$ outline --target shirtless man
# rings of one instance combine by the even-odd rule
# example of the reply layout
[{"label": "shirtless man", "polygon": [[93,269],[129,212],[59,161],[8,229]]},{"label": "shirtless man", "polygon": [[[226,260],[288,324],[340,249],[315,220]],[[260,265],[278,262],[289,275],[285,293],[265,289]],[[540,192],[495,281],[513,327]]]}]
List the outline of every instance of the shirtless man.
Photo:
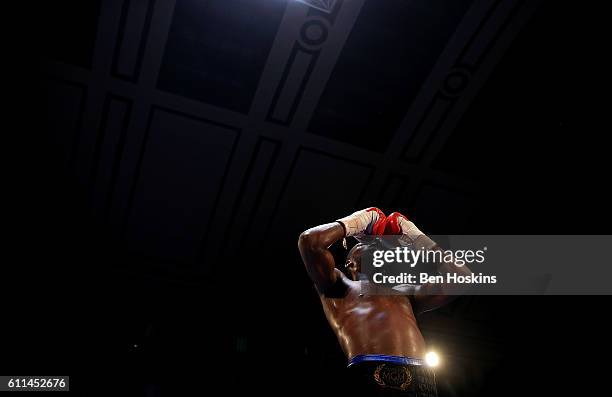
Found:
[{"label": "shirtless man", "polygon": [[[423,360],[426,350],[425,342],[418,326],[415,315],[441,306],[451,300],[453,296],[445,295],[444,285],[424,284],[415,288],[407,295],[368,295],[362,293],[359,278],[361,267],[361,256],[374,246],[370,243],[358,243],[348,252],[344,272],[336,268],[333,256],[328,249],[332,244],[349,236],[359,238],[368,235],[401,234],[412,242],[415,248],[441,249],[402,214],[394,213],[387,217],[378,208],[368,208],[354,213],[335,222],[322,225],[304,231],[299,238],[298,246],[307,271],[317,290],[327,319],[349,361],[349,371],[363,395],[384,395],[437,396],[433,370],[425,365]],[[457,268],[452,264],[437,264],[439,273],[445,273],[451,270],[465,274],[471,273],[467,267]]]}]

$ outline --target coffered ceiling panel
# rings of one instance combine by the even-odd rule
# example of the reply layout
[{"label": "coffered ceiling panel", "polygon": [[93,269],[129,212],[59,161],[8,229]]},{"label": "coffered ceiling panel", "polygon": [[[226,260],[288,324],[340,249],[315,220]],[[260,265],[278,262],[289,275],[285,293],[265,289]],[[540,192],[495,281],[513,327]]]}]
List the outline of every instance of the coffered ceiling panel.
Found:
[{"label": "coffered ceiling panel", "polygon": [[366,1],[346,43],[316,110],[309,128],[314,133],[378,151],[384,150],[422,84],[462,19],[472,0],[459,0],[450,2],[442,0],[428,1],[380,0]]},{"label": "coffered ceiling panel", "polygon": [[139,172],[133,189],[126,236],[129,244],[137,251],[162,258],[190,262],[197,254],[205,227],[217,202],[217,196],[235,147],[238,131],[230,127],[159,108],[153,110],[147,133],[147,138],[141,153]]},{"label": "coffered ceiling panel", "polygon": [[227,0],[178,0],[174,12],[174,18],[170,31],[158,83],[158,88],[208,103],[246,113],[249,108],[286,5],[284,1],[268,1],[234,0],[229,5]]}]

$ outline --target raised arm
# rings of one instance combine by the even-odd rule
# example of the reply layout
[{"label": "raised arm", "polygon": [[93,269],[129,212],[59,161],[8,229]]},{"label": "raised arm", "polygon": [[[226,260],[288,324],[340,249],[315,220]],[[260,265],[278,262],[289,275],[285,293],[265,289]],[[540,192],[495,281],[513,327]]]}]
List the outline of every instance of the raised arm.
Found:
[{"label": "raised arm", "polygon": [[[463,293],[468,288],[459,284],[450,284],[445,282],[436,284],[428,283],[420,285],[416,290],[413,296],[415,304],[415,311],[418,313],[434,310],[449,303]],[[441,275],[449,273],[454,273],[466,276],[472,274],[471,270],[465,265],[460,267],[451,262],[436,263],[436,272]],[[430,250],[442,250],[437,245]]]},{"label": "raised arm", "polygon": [[344,229],[339,222],[335,222],[318,226],[307,230],[301,233],[298,242],[298,247],[307,271],[319,292],[323,293],[336,283],[337,276],[335,269],[335,262],[332,254],[328,249],[333,243],[345,237]]},{"label": "raised arm", "polygon": [[[456,298],[462,291],[465,287],[453,284],[443,283],[427,283],[419,286],[411,293],[414,305],[414,309],[417,314],[438,308],[448,303]],[[412,244],[415,249],[422,249],[433,251],[442,249],[436,243],[418,229],[414,223],[410,221],[403,215],[399,213],[392,213],[387,219],[387,228],[394,234],[400,234]],[[457,266],[452,262],[443,262],[441,263],[436,263],[436,272],[442,275],[453,272],[459,275],[469,275],[473,272],[466,266]]]},{"label": "raised arm", "polygon": [[330,246],[341,239],[350,236],[358,237],[362,235],[381,233],[384,228],[385,215],[378,208],[369,208],[356,212],[333,223],[324,224],[304,231],[299,237],[298,248],[309,275],[320,293],[324,293],[335,284],[338,276],[335,270],[335,264],[333,256],[329,250]]}]

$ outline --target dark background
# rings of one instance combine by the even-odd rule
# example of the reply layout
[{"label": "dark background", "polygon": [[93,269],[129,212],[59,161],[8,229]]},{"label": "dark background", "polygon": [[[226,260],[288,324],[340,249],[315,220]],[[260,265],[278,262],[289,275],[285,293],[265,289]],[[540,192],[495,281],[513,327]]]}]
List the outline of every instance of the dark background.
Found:
[{"label": "dark background", "polygon": [[[5,146],[6,246],[2,280],[3,321],[2,372],[8,374],[69,374],[73,390],[90,393],[121,384],[132,395],[169,395],[203,393],[213,385],[233,391],[299,390],[307,393],[342,392],[345,360],[327,324],[295,247],[299,231],[371,205],[408,214],[423,231],[432,234],[607,234],[610,226],[605,100],[601,12],[567,2],[503,1],[344,0],[328,15],[287,0],[47,1],[7,15],[16,23],[5,26]],[[604,367],[595,360],[608,356],[607,297],[465,297],[419,319],[426,341],[443,356],[438,381],[440,396],[491,395],[546,392],[583,393],[605,379]]]}]

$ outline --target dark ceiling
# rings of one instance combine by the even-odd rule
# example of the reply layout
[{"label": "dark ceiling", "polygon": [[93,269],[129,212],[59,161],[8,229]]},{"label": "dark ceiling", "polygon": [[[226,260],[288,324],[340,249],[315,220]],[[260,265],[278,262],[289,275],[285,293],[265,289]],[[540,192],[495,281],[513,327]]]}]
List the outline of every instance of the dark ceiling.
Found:
[{"label": "dark ceiling", "polygon": [[[228,358],[253,371],[219,375],[223,381],[247,390],[270,384],[260,376],[271,371],[285,382],[297,373],[310,378],[304,390],[332,387],[323,374],[340,370],[344,363],[295,250],[298,232],[369,205],[405,212],[428,233],[524,233],[527,229],[519,220],[529,219],[530,233],[566,232],[558,208],[584,198],[567,190],[567,152],[582,146],[562,138],[576,129],[563,79],[568,39],[560,26],[572,9],[558,9],[553,2],[513,0],[338,0],[329,14],[290,0],[61,0],[38,7],[45,99],[45,122],[49,143],[37,154],[47,162],[35,170],[46,198],[37,204],[44,249],[70,279],[58,302],[73,302],[75,295],[93,299],[86,312],[74,308],[78,323],[68,335],[58,329],[49,339],[85,342],[86,350],[73,353],[84,363],[93,356],[110,357],[135,377],[127,383],[139,393],[157,396],[170,389],[158,378],[184,370],[197,375],[201,369],[183,361]],[[518,307],[527,307],[525,321],[539,321],[542,303],[535,305],[525,298],[465,297],[444,309],[423,317],[421,324],[429,344],[440,348],[448,364],[439,374],[440,395],[491,395],[515,363],[507,361],[514,351],[534,347],[519,338],[546,337],[544,328],[530,334],[506,316]],[[593,207],[581,207],[594,213],[606,196],[595,195]],[[284,355],[295,364],[286,367],[271,358]],[[543,161],[541,151],[548,150],[553,159]],[[590,182],[574,180],[578,187]]]},{"label": "dark ceiling", "polygon": [[467,222],[476,203],[472,196],[479,190],[476,181],[432,168],[450,134],[508,45],[535,9],[536,2],[508,1],[397,1],[338,1],[330,14],[293,1],[214,0],[134,1],[109,2],[65,2],[48,7],[56,22],[46,49],[50,59],[46,67],[49,80],[50,122],[68,167],[74,170],[81,185],[90,190],[92,207],[114,236],[122,235],[131,251],[170,261],[195,264],[210,244],[219,247],[212,229],[225,236],[225,229],[246,231],[228,234],[231,246],[239,248],[232,239],[258,238],[282,227],[290,237],[278,244],[291,243],[300,229],[332,219],[362,206],[399,207],[421,220],[421,214],[440,210],[444,216],[422,217],[428,230],[444,231],[445,226]]}]

